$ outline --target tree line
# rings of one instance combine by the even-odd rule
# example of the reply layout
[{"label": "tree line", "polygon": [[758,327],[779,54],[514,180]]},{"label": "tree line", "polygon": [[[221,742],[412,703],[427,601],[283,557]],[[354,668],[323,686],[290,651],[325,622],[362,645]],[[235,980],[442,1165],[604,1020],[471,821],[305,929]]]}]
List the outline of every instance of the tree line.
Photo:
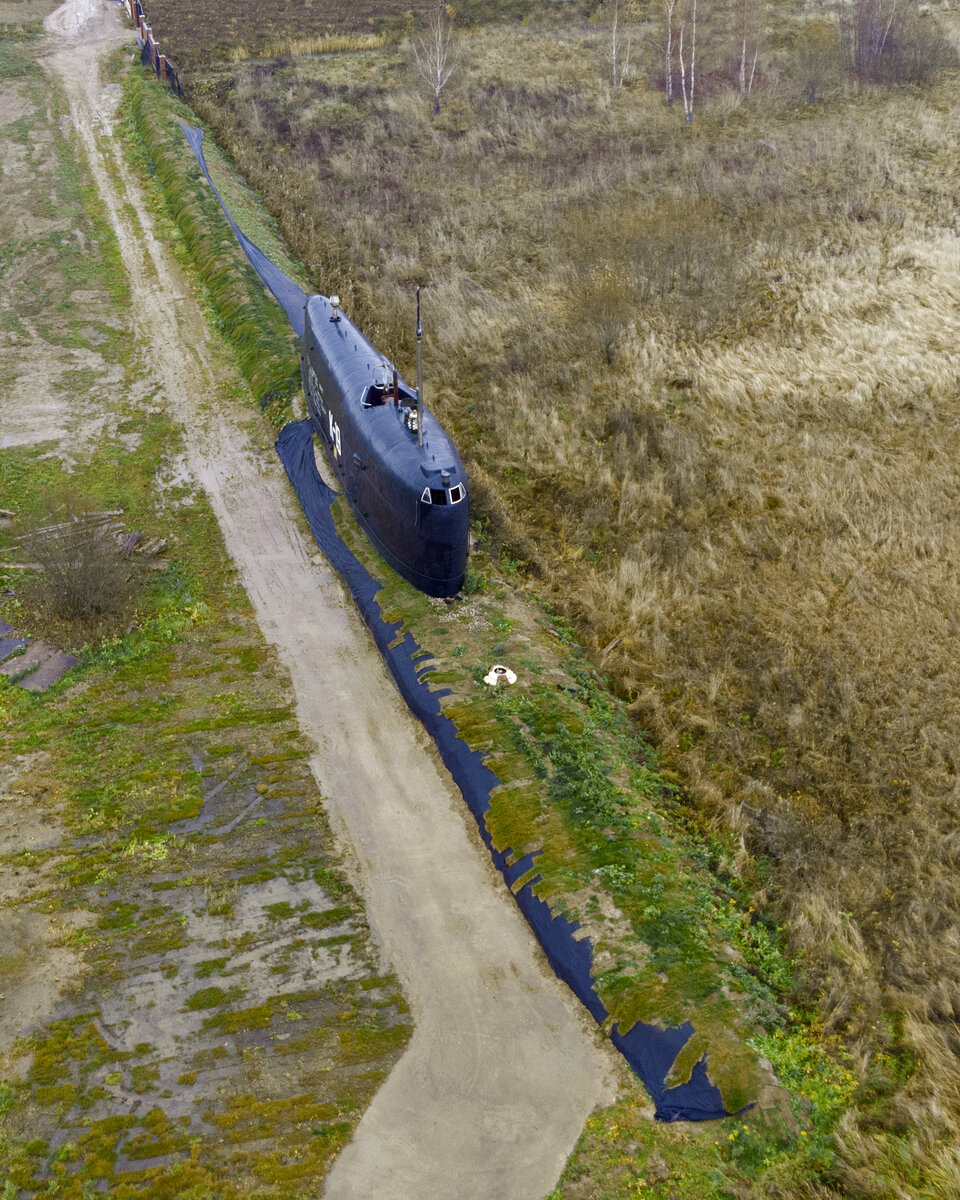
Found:
[{"label": "tree line", "polygon": [[[691,121],[702,94],[732,90],[741,101],[750,100],[756,85],[767,79],[776,47],[769,0],[602,0],[590,18],[606,31],[607,68],[614,95],[644,74],[658,84],[669,107],[679,100],[687,121]],[[956,57],[944,31],[928,7],[913,0],[839,0],[819,14],[797,18],[792,57],[808,102],[816,103],[845,78],[872,84],[926,84]],[[425,29],[412,43],[413,65],[432,102],[434,114],[440,114],[442,94],[458,69],[462,47],[455,23],[456,10],[449,4],[436,6],[426,18]]]}]

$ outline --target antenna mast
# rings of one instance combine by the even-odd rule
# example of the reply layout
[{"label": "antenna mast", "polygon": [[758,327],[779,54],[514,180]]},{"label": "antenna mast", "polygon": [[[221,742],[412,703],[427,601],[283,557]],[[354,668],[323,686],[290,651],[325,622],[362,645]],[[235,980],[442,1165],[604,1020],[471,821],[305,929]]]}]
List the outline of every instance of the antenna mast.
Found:
[{"label": "antenna mast", "polygon": [[422,391],[422,356],[421,343],[422,331],[420,311],[420,286],[416,288],[417,304],[416,341],[417,376],[417,413],[418,445],[422,447],[423,443],[423,414]]}]

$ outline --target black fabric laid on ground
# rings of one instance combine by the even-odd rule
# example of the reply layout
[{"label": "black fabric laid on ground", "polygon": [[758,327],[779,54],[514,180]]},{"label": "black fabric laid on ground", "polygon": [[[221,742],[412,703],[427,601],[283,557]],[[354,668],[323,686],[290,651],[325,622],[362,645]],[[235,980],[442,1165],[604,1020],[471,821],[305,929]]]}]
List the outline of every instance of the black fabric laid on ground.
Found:
[{"label": "black fabric laid on ground", "polygon": [[[375,597],[381,587],[338,536],[330,506],[337,495],[323,482],[316,469],[311,423],[307,420],[286,424],[280,433],[275,447],[297,494],[318,545],[350,591],[404,699],[434,739],[443,760],[475,818],[484,841],[559,978],[565,982],[600,1024],[609,1016],[594,987],[591,972],[593,952],[589,938],[575,939],[579,926],[556,914],[533,892],[539,876],[531,877],[515,893],[513,885],[535,866],[536,851],[512,863],[512,849],[500,851],[494,847],[485,823],[492,790],[502,782],[485,764],[481,754],[468,748],[440,707],[440,700],[448,691],[431,691],[426,682],[431,668],[418,668],[416,660],[424,654],[409,632],[394,646],[401,625],[384,621]],[[638,1023],[623,1035],[615,1025],[611,1039],[646,1086],[656,1104],[656,1117],[663,1121],[716,1119],[727,1115],[719,1090],[708,1080],[705,1059],[696,1064],[688,1083],[668,1088],[664,1082],[676,1058],[695,1030],[690,1023],[665,1029]]]},{"label": "black fabric laid on ground", "polygon": [[255,271],[283,308],[293,328],[302,340],[304,334],[306,293],[269,259],[240,229],[231,216],[210,176],[202,149],[203,129],[179,121],[184,134],[236,237]]},{"label": "black fabric laid on ground", "polygon": [[0,638],[0,661],[4,660],[15,652],[23,648],[29,643],[30,639],[24,639],[13,637],[4,636]]}]

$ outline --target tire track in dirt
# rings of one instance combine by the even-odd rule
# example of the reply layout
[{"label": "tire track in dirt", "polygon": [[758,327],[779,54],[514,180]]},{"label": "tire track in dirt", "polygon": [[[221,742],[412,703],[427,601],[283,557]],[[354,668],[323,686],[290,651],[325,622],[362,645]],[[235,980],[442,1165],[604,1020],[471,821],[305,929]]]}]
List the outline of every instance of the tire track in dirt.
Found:
[{"label": "tire track in dirt", "polygon": [[[210,406],[214,374],[204,320],[170,256],[153,235],[149,214],[111,133],[110,89],[101,89],[97,66],[104,53],[133,39],[109,0],[68,0],[46,23],[61,45],[45,60],[66,89],[72,121],[119,244],[131,287],[139,336],[166,403],[186,428],[192,472],[205,488],[264,633],[291,672],[301,727],[318,745],[311,763],[338,836],[354,862],[370,925],[403,985],[418,1024],[412,1040],[329,1175],[324,1195],[340,1200],[381,1196],[396,1200],[536,1200],[553,1186],[590,1110],[613,1097],[612,1071],[581,1008],[551,972],[487,856],[458,793],[424,730],[408,713],[356,613],[329,567],[312,563],[291,491],[271,449],[250,443],[248,411]],[[132,204],[145,228],[141,238],[124,213],[124,203]]]}]

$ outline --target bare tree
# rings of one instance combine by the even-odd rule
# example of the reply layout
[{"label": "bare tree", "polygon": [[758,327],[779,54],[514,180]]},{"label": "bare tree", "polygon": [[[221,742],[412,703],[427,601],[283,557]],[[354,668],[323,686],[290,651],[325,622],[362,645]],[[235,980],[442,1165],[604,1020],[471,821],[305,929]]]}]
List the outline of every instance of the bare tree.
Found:
[{"label": "bare tree", "polygon": [[435,115],[441,112],[441,93],[458,66],[461,52],[460,42],[453,30],[453,21],[449,8],[438,5],[429,19],[426,33],[414,42],[413,51],[418,72],[433,98]]},{"label": "bare tree", "polygon": [[842,75],[843,63],[840,44],[834,26],[823,21],[811,22],[807,23],[793,56],[793,68],[798,82],[808,103],[813,105],[839,87]]},{"label": "bare tree", "polygon": [[737,0],[736,14],[739,57],[738,92],[741,99],[748,99],[751,93],[759,55],[760,29],[760,0]]},{"label": "bare tree", "polygon": [[660,0],[662,13],[665,27],[664,31],[665,77],[664,81],[666,101],[669,106],[673,104],[674,47],[674,25],[678,9],[682,4],[683,0]]},{"label": "bare tree", "polygon": [[927,82],[946,67],[955,65],[957,57],[942,26],[930,11],[908,0],[840,0],[837,6],[840,47],[848,70],[859,79],[875,82]]},{"label": "bare tree", "polygon": [[609,7],[612,19],[610,41],[611,81],[614,94],[618,94],[622,88],[630,68],[633,37],[628,25],[625,35],[621,28],[625,22],[624,18],[628,16],[629,0],[611,0]]},{"label": "bare tree", "polygon": [[[697,40],[697,0],[684,0],[682,11],[679,18],[678,53],[678,60],[685,117],[687,121],[692,121],[694,109],[695,75]],[[690,53],[689,66],[684,62],[684,41],[688,26],[690,31],[687,40]]]}]

